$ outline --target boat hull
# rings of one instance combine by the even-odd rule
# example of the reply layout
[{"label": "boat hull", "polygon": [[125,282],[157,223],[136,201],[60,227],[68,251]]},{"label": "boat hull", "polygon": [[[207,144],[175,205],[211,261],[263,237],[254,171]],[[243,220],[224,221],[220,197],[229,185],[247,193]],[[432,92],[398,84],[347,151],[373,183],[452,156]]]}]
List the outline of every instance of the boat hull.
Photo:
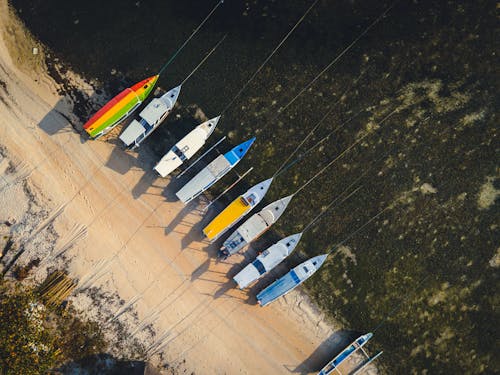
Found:
[{"label": "boat hull", "polygon": [[218,117],[214,118],[199,125],[178,142],[175,145],[168,153],[161,158],[154,168],[162,177],[165,177],[171,173],[176,169],[183,164],[183,162],[190,159],[197,152],[202,148],[208,138],[214,130],[221,116]]},{"label": "boat hull", "polygon": [[211,241],[214,241],[252,209],[252,206],[248,205],[243,202],[242,197],[238,197],[204,228],[203,231],[204,235]]},{"label": "boat hull", "polygon": [[257,295],[257,299],[258,303],[262,306],[266,306],[280,297],[288,293],[299,285],[303,282],[297,276],[292,269],[291,271],[276,281]]},{"label": "boat hull", "polygon": [[95,138],[106,133],[133,113],[147,97],[153,89],[158,79],[158,76],[152,76],[124,90],[112,99],[97,112],[85,123],[83,127],[90,137]]},{"label": "boat hull", "polygon": [[185,204],[186,204],[197,197],[214,184],[228,172],[230,171],[233,166],[226,158],[225,155],[220,155],[215,159],[206,167],[202,170],[180,189],[176,194],[177,197]]},{"label": "boat hull", "polygon": [[160,126],[170,113],[175,105],[180,92],[181,87],[178,86],[158,98],[153,98],[151,102],[139,113],[140,120],[133,120],[118,138],[128,147],[134,148],[139,146],[147,137],[153,133],[156,128]]},{"label": "boat hull", "polygon": [[233,279],[238,285],[240,289],[245,288],[273,269],[287,257],[295,248],[300,240],[302,233],[298,233],[287,237],[279,241],[262,252],[253,262],[249,264],[236,275]]}]

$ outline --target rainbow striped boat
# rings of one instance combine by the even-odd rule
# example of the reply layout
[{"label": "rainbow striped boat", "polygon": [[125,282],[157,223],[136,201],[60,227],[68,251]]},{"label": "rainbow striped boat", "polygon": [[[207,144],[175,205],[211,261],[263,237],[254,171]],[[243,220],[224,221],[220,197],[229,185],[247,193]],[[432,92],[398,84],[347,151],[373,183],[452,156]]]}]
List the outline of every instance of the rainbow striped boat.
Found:
[{"label": "rainbow striped boat", "polygon": [[84,130],[89,134],[91,138],[97,138],[108,132],[118,124],[132,114],[148,96],[152,91],[160,75],[155,75],[139,82],[132,86],[124,90],[113,98],[89,119],[83,126]]}]

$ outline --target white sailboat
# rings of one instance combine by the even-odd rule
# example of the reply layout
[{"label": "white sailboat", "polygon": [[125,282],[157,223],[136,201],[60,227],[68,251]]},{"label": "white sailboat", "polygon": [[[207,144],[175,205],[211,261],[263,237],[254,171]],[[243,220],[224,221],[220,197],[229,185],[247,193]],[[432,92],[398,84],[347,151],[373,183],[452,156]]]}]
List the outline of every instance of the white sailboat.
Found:
[{"label": "white sailboat", "polygon": [[217,116],[197,126],[190,132],[173,146],[159,161],[154,168],[162,177],[166,177],[168,175],[184,163],[184,161],[188,160],[198,152],[202,148],[206,141],[215,129],[221,116]]},{"label": "white sailboat", "polygon": [[179,85],[158,98],[154,98],[139,114],[140,120],[134,119],[121,134],[118,138],[128,147],[135,148],[155,130],[166,118],[174,107],[180,93],[181,85]]},{"label": "white sailboat", "polygon": [[300,240],[302,233],[298,233],[289,236],[282,239],[265,250],[251,263],[241,270],[233,279],[237,283],[239,288],[241,289],[245,288],[273,269],[294,251]]},{"label": "white sailboat", "polygon": [[275,223],[285,211],[293,196],[291,195],[278,200],[266,206],[259,212],[253,215],[244,223],[235,230],[223,244],[222,248],[219,250],[218,255],[224,259],[242,249],[248,244],[259,237]]}]

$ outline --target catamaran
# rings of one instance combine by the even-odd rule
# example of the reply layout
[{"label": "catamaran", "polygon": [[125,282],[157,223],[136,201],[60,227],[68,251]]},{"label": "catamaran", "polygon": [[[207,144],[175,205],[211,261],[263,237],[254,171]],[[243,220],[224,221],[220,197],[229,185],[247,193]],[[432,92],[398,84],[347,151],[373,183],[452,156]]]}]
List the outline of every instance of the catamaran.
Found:
[{"label": "catamaran", "polygon": [[134,119],[121,134],[118,138],[128,147],[135,148],[153,132],[166,118],[170,113],[174,106],[178,98],[182,86],[179,85],[158,98],[154,98],[139,114],[140,120]]},{"label": "catamaran", "polygon": [[272,178],[264,181],[252,187],[245,193],[237,198],[231,203],[208,224],[203,230],[204,235],[212,242],[218,238],[252,210],[263,198],[267,192],[273,180]]},{"label": "catamaran", "polygon": [[[371,357],[363,348],[366,343],[374,336],[371,332],[360,336],[348,346],[324,367],[317,375],[328,375],[332,374],[339,375],[353,375],[362,373],[367,367],[371,363],[384,352],[379,352]],[[363,359],[360,361],[353,358],[353,355],[360,351],[363,355]]]},{"label": "catamaran", "polygon": [[237,284],[240,289],[244,289],[251,284],[256,281],[274,268],[293,252],[300,240],[302,233],[298,233],[289,236],[282,239],[265,250],[251,263],[241,270],[233,279]]},{"label": "catamaran", "polygon": [[197,197],[213,185],[239,163],[256,139],[255,137],[235,147],[228,152],[222,155],[220,155],[210,163],[179,190],[176,195],[185,205]]},{"label": "catamaran", "polygon": [[256,299],[261,306],[265,306],[282,296],[288,293],[301,284],[314,274],[321,266],[327,258],[328,254],[322,254],[309,259],[292,269],[285,275],[257,294]]},{"label": "catamaran", "polygon": [[223,244],[222,248],[218,252],[219,257],[225,259],[243,248],[248,244],[259,237],[275,223],[285,211],[293,196],[291,195],[274,202],[266,206],[259,212],[253,215],[244,223],[235,230]]},{"label": "catamaran", "polygon": [[162,177],[166,177],[168,175],[184,163],[184,161],[189,160],[205,143],[208,138],[214,131],[221,116],[218,116],[200,124],[174,145],[161,159],[154,168]]},{"label": "catamaran", "polygon": [[133,113],[149,95],[152,91],[160,75],[155,75],[137,83],[131,87],[127,88],[113,98],[97,112],[84,124],[83,129],[94,139],[99,137],[113,129],[117,125]]}]

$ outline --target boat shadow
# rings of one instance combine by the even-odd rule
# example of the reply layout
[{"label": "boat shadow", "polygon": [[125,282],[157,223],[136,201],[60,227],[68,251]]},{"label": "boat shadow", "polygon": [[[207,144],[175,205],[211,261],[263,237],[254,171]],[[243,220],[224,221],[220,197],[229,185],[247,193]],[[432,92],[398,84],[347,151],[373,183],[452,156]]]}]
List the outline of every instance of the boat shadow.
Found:
[{"label": "boat shadow", "polygon": [[[71,133],[79,134],[81,143],[85,143],[89,138],[83,130],[83,125],[82,118],[80,118],[75,114],[76,110],[75,109],[79,104],[72,104],[73,101],[70,95],[66,95],[59,100],[54,106],[38,123],[38,127],[51,137],[60,134]],[[92,101],[92,96],[88,98]],[[82,112],[81,108],[78,112]]]},{"label": "boat shadow", "polygon": [[[206,241],[205,237],[203,234],[202,230],[215,216],[215,214],[219,208],[214,205],[206,212],[201,209],[196,208],[201,219],[201,220],[194,224],[184,236],[181,241],[181,248],[184,249],[189,247],[191,243],[196,242],[201,242]],[[193,211],[193,209],[186,209],[190,206],[188,204],[185,211],[183,210],[178,214],[174,220],[174,222],[180,223],[185,216],[189,213]],[[220,239],[210,244],[207,248],[213,249],[219,249],[222,239]],[[194,200],[193,204],[204,207],[206,205],[202,204],[200,205],[199,200]],[[216,250],[215,251],[215,257],[216,255]]]},{"label": "boat shadow", "polygon": [[[177,177],[173,175],[169,177],[171,178],[167,184],[164,188],[164,195],[167,202],[174,202],[179,200],[179,198],[174,194],[180,190],[180,189],[187,181],[181,178],[177,178]],[[191,203],[193,202],[188,202]]]},{"label": "boat shadow", "polygon": [[351,343],[361,334],[359,331],[349,330],[340,330],[335,332],[325,340],[301,363],[295,367],[286,365],[283,366],[290,372],[293,373],[302,374],[317,373],[331,360],[336,356]]},{"label": "boat shadow", "polygon": [[131,168],[136,167],[142,167],[137,157],[133,155],[129,152],[125,148],[122,143],[118,138],[111,138],[106,141],[114,146],[105,164],[105,166],[122,175],[126,174]]}]

